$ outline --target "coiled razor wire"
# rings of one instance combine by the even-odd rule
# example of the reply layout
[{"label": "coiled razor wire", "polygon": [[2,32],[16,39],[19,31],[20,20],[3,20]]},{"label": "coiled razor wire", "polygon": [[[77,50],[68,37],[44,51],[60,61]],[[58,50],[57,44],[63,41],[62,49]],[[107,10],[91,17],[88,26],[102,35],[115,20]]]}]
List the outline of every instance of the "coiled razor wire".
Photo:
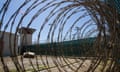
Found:
[{"label": "coiled razor wire", "polygon": [[[108,4],[102,1],[98,0],[1,0],[0,5],[0,32],[1,30],[0,37],[1,42],[0,51],[0,61],[1,59],[0,68],[0,72],[28,72],[26,71],[35,72],[87,72],[118,72],[120,71],[119,66],[120,68],[120,54],[119,56],[120,50],[120,20],[119,15],[115,7]],[[21,43],[18,47],[18,43],[15,41],[21,41],[19,38],[20,34],[19,33],[19,29],[23,26],[26,28],[34,28],[36,29],[35,33],[37,34],[35,35],[33,34],[36,39],[36,44],[33,45],[35,50],[34,52],[37,53],[33,59],[31,58],[25,58],[24,59],[23,54],[19,54],[17,50],[21,49],[23,49]],[[9,44],[9,48],[11,55],[10,57],[3,57],[2,53],[4,49],[2,46],[2,40],[7,37],[5,37],[5,32],[9,32],[9,38],[8,42]],[[91,41],[86,42],[88,38],[93,38],[92,43],[91,45],[90,43]],[[44,44],[47,48],[46,47],[43,51],[41,44]],[[43,33],[44,35],[44,40],[47,40],[43,43],[42,43]],[[12,34],[16,35],[12,39]],[[75,53],[79,52],[77,55]],[[18,2],[18,4],[14,4]],[[13,45],[12,47],[12,43],[14,43]],[[37,23],[39,24],[34,24]],[[82,43],[80,42],[83,41]],[[17,49],[16,48],[17,45]]]}]

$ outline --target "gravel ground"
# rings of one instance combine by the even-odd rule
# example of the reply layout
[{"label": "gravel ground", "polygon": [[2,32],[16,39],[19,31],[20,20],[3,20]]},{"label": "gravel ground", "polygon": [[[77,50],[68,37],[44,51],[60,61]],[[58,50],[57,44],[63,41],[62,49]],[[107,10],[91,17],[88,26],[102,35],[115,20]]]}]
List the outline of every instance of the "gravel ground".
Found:
[{"label": "gravel ground", "polygon": [[[22,61],[20,56],[19,55],[17,59],[14,60],[17,60],[18,58],[18,62],[17,65],[19,65],[24,68],[25,68],[26,72],[34,72],[33,68],[34,68],[35,68],[37,71],[39,67],[39,71],[37,72],[48,72],[48,70],[51,70],[53,72],[75,72],[77,70],[79,72],[86,72],[90,66],[91,62],[92,64],[91,59],[85,59],[75,58],[77,59],[73,58],[66,57],[66,58],[59,57],[47,56],[48,57],[44,56],[40,57],[41,56],[37,56],[37,61],[36,58],[30,58],[32,59],[27,58],[23,58]],[[16,72],[16,68],[11,58],[9,57],[4,57],[4,61],[5,63],[8,67],[10,71],[11,72]],[[2,67],[2,63],[0,61],[0,72],[4,72]],[[99,70],[96,70],[96,72],[99,72]],[[22,62],[23,60],[23,64],[22,66]],[[33,67],[31,66],[33,65]]]}]

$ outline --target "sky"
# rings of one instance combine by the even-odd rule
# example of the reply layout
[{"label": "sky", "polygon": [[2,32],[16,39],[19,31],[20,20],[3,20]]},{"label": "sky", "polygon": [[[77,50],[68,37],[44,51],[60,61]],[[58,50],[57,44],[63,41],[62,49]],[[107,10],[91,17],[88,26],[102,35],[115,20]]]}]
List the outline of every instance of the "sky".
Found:
[{"label": "sky", "polygon": [[[3,31],[5,27],[5,26],[10,18],[19,7],[26,1],[28,1],[25,6],[22,7],[19,11],[15,19],[14,24],[12,22],[14,18],[9,22],[8,26],[5,30],[6,32],[10,32],[10,28],[12,25],[13,24],[12,32],[13,33],[17,32],[16,31],[16,29],[22,18],[22,16],[24,16],[22,22],[21,20],[21,25],[20,24],[19,29],[21,26],[25,27],[29,24],[32,18],[36,15],[36,16],[32,22],[30,26],[30,28],[36,29],[37,30],[33,33],[33,37],[32,41],[35,42],[39,39],[38,38],[40,30],[41,28],[40,40],[38,41],[42,42],[46,42],[47,40],[49,31],[51,31],[50,36],[50,40],[56,41],[59,38],[61,40],[63,40],[65,38],[67,40],[69,40],[70,35],[71,34],[73,38],[73,36],[77,31],[76,32],[76,27],[80,27],[80,29],[82,25],[86,23],[85,22],[91,19],[91,17],[89,16],[84,16],[84,15],[86,12],[85,8],[82,6],[75,7],[64,10],[66,9],[62,9],[65,8],[69,5],[74,4],[76,3],[70,2],[65,2],[60,5],[59,6],[59,2],[63,1],[65,0],[47,0],[44,2],[44,0],[43,1],[43,3],[41,3],[42,0],[38,0],[33,6],[38,5],[33,9],[29,11],[25,17],[24,15],[29,7],[36,1],[34,0],[11,0],[11,1],[8,8],[7,12],[5,14],[3,21],[3,25],[1,29]],[[92,25],[94,26],[89,26],[86,31],[86,34],[89,30],[97,28],[95,27],[97,26]],[[1,0],[0,3],[0,8],[1,10],[1,6],[2,7],[6,0]],[[75,24],[72,29],[72,32],[70,33],[69,28],[74,24]],[[94,24],[94,21],[91,21],[87,24]],[[2,18],[2,12],[0,15],[0,21]],[[50,29],[52,25],[53,24],[54,24],[52,28],[53,29]],[[44,25],[45,23],[45,25],[42,30],[42,26]],[[47,22],[46,19],[48,18],[49,18]],[[62,36],[62,38],[61,38],[58,36]],[[60,27],[63,26],[63,29]],[[50,18],[47,16],[51,16]],[[83,29],[81,31],[85,29],[83,27]],[[68,31],[68,35],[66,35],[67,33]],[[39,10],[42,9],[43,7],[43,10]],[[82,10],[83,8],[83,11],[79,11]],[[96,34],[91,35],[93,36]],[[52,10],[53,12],[53,13],[51,12]],[[38,14],[38,15],[35,14],[39,13]],[[37,4],[39,3],[40,3],[41,4]],[[62,31],[64,32],[59,32]],[[47,6],[48,4],[48,8]],[[58,4],[58,8],[57,6]],[[53,40],[52,38],[53,36]],[[57,5],[54,5],[55,4]],[[55,6],[52,6],[53,5]],[[82,17],[83,16],[85,17]]]}]

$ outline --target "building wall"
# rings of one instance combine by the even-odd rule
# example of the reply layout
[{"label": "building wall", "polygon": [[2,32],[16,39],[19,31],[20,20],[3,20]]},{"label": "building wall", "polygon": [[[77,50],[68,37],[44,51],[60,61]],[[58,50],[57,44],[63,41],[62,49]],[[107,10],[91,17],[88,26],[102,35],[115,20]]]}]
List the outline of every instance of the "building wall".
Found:
[{"label": "building wall", "polygon": [[3,41],[4,40],[0,39],[0,57],[2,55],[3,49]]},{"label": "building wall", "polygon": [[22,43],[22,45],[32,45],[32,35],[30,34],[24,34],[26,35],[22,34],[21,39],[20,39]]},{"label": "building wall", "polygon": [[[14,56],[15,54],[17,54],[18,51],[18,36],[15,36],[15,34],[11,34],[11,37],[10,37],[10,33],[9,32],[6,32],[4,33],[4,36],[2,41],[2,44],[3,44],[3,48],[2,48],[3,50],[2,50],[2,56]],[[0,32],[0,36],[2,32]],[[12,54],[11,51],[12,51]],[[16,38],[15,37],[16,37]],[[15,40],[16,39],[16,40]]]}]

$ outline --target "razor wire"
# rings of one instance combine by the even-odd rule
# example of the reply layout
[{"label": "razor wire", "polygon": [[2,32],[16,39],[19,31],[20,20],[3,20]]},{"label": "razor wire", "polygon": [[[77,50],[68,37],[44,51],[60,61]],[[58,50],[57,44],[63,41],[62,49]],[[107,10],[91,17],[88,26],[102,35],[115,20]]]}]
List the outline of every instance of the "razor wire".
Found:
[{"label": "razor wire", "polygon": [[[10,15],[9,12],[10,8],[11,10],[11,5],[14,0],[3,0],[1,1],[0,14],[0,40],[1,42],[5,37],[5,32],[9,32],[10,33],[9,38],[9,48],[11,55],[10,59],[13,65],[14,66],[10,68],[9,64],[6,62],[5,58],[2,54],[3,50],[2,43],[0,42],[1,44],[0,49],[1,51],[0,56],[1,62],[0,67],[1,65],[0,71],[7,72],[11,72],[11,70],[15,70],[15,72],[27,72],[29,68],[31,72],[37,72],[41,71],[52,72],[70,72],[68,71],[75,72],[118,72],[120,71],[119,66],[120,68],[120,54],[119,56],[120,50],[120,34],[120,28],[119,30],[120,25],[119,12],[117,12],[116,8],[111,6],[106,3],[102,2],[98,0],[22,0],[20,4]],[[21,35],[17,33],[19,33],[19,29],[23,24],[25,19],[28,19],[29,14],[30,15],[31,15],[26,23],[25,28],[29,28],[33,27],[34,23],[37,19],[39,24],[35,27],[38,34],[35,36],[37,41],[36,40],[37,45],[33,45],[36,47],[35,53],[36,52],[40,53],[36,55],[35,54],[34,63],[32,58],[28,58],[28,62],[29,64],[27,67],[27,64],[23,56],[23,55],[17,53],[16,50],[17,52],[16,45],[18,48],[18,44],[15,40],[19,41],[18,36]],[[45,35],[47,43],[46,49],[42,50],[39,46],[40,43],[41,45],[42,34],[47,31],[47,34]],[[87,38],[91,38],[94,37],[96,38],[93,41],[92,45],[86,42]],[[76,56],[74,50],[78,48],[78,52],[81,53]],[[39,17],[41,17],[45,14],[43,21],[39,20]],[[12,33],[14,33],[15,37],[13,39],[12,37]],[[70,56],[64,56],[68,53],[70,52]],[[83,43],[82,44],[78,41],[81,41],[84,39]],[[14,41],[13,47],[11,44]],[[23,47],[21,44],[19,48]],[[44,67],[44,68],[40,67],[40,65]],[[9,16],[7,19],[7,15]],[[41,53],[44,52],[44,54]]]}]

